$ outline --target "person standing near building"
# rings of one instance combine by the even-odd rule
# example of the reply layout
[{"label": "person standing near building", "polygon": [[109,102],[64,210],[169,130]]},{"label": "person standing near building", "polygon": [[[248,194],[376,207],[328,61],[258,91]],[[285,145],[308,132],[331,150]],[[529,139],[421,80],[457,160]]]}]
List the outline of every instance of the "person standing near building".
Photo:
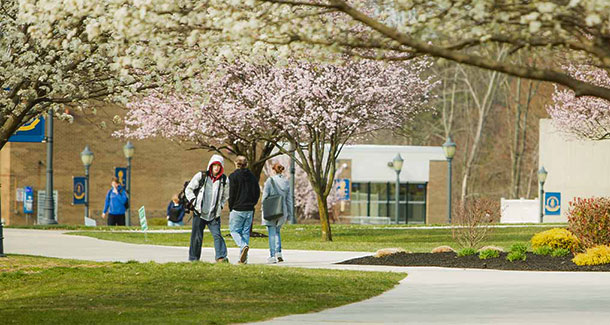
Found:
[{"label": "person standing near building", "polygon": [[284,166],[279,163],[275,163],[272,167],[275,175],[267,179],[264,185],[263,192],[263,202],[269,195],[281,195],[283,204],[283,215],[275,220],[269,220],[265,219],[264,212],[262,218],[262,224],[268,227],[270,256],[268,259],[268,263],[272,263],[283,262],[280,231],[282,226],[291,215],[292,199],[289,182],[283,176]]},{"label": "person standing near building", "polygon": [[229,207],[230,211],[229,220],[229,226],[231,235],[236,244],[240,249],[240,254],[239,263],[247,264],[250,234],[253,220],[254,208],[258,201],[260,196],[260,189],[258,180],[254,175],[247,167],[247,159],[243,156],[238,156],[235,161],[237,169],[228,177],[230,182]]},{"label": "person standing near building", "polygon": [[118,178],[112,177],[111,184],[112,188],[108,192],[106,196],[104,207],[102,215],[102,219],[108,217],[107,222],[107,226],[117,226],[115,225],[124,226],[125,224],[125,220],[126,204],[128,200],[126,192],[124,188],[120,184]]},{"label": "person standing near building", "polygon": [[194,207],[194,212],[189,252],[189,261],[196,261],[200,259],[203,240],[203,232],[206,225],[212,234],[214,240],[215,254],[215,260],[218,262],[228,262],[226,244],[221,234],[220,227],[221,222],[220,218],[223,207],[229,195],[229,182],[224,172],[224,159],[219,155],[213,155],[210,160],[205,171],[202,171],[195,174],[185,189],[185,195],[187,199]]},{"label": "person standing near building", "polygon": [[183,218],[185,213],[185,208],[182,203],[181,205],[177,194],[175,194],[169,204],[168,203],[166,218],[167,216],[167,226],[183,226],[184,224]]}]

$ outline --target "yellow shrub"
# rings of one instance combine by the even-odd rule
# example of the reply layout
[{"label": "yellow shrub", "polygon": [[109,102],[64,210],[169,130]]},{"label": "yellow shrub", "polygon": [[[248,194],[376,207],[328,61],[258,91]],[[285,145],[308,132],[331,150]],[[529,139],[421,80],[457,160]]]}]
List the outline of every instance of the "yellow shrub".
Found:
[{"label": "yellow shrub", "polygon": [[555,249],[556,248],[561,248],[568,249],[572,251],[578,247],[579,243],[579,239],[568,230],[563,228],[554,228],[549,230],[538,233],[533,236],[531,240],[532,248],[535,249],[545,246]]},{"label": "yellow shrub", "polygon": [[596,246],[592,248],[587,249],[585,253],[578,254],[574,257],[572,261],[576,264],[581,266],[585,265],[589,265],[610,264],[610,246],[604,245],[599,245],[601,246]]}]

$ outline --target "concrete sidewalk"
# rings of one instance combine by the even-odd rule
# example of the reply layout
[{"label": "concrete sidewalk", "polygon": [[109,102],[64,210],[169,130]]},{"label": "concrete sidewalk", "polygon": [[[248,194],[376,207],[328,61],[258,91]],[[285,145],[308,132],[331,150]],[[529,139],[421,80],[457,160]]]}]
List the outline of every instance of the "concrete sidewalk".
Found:
[{"label": "concrete sidewalk", "polygon": [[[606,324],[610,318],[610,273],[594,272],[534,272],[450,269],[421,267],[401,267],[338,265],[333,263],[346,259],[369,254],[365,252],[342,252],[285,250],[284,254],[288,262],[277,266],[289,266],[376,271],[408,272],[408,276],[394,289],[368,300],[316,313],[287,316],[264,322],[270,324],[519,324]],[[62,231],[5,229],[5,247],[8,254],[25,254],[99,261],[125,261],[129,260],[165,262],[178,262],[187,260],[188,248],[130,244],[62,234]],[[250,263],[264,263],[268,253],[265,249],[252,249]],[[213,248],[204,248],[203,257],[207,261],[213,261]],[[233,262],[237,260],[238,249],[229,249],[229,257]],[[208,236],[205,243],[209,245],[212,239]]]}]

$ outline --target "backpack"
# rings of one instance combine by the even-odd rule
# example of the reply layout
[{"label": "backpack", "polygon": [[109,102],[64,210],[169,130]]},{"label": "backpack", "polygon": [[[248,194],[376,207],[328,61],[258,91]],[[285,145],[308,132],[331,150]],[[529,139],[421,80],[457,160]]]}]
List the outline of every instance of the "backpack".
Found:
[{"label": "backpack", "polygon": [[[196,200],[201,189],[204,187],[208,177],[209,177],[209,171],[201,171],[203,177],[199,181],[198,187],[193,191],[195,197],[193,200],[189,201],[186,196],[185,192],[186,188],[191,181],[185,181],[183,185],[183,189],[181,191],[178,196],[179,203],[185,207],[185,213],[187,214],[191,212],[195,211],[195,206]],[[226,184],[226,176],[224,173],[221,177],[223,188]]]},{"label": "backpack", "polygon": [[126,200],[124,204],[124,206],[126,210],[129,209],[129,192],[125,189],[122,190],[125,191],[126,195]]}]

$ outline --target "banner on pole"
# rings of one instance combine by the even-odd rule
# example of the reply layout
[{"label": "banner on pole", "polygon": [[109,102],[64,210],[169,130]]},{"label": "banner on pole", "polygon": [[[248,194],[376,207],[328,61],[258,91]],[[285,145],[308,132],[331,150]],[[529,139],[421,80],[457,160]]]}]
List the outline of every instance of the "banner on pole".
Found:
[{"label": "banner on pole", "polygon": [[73,177],[73,203],[74,205],[85,204],[86,191],[88,190],[86,187],[86,177]]}]

